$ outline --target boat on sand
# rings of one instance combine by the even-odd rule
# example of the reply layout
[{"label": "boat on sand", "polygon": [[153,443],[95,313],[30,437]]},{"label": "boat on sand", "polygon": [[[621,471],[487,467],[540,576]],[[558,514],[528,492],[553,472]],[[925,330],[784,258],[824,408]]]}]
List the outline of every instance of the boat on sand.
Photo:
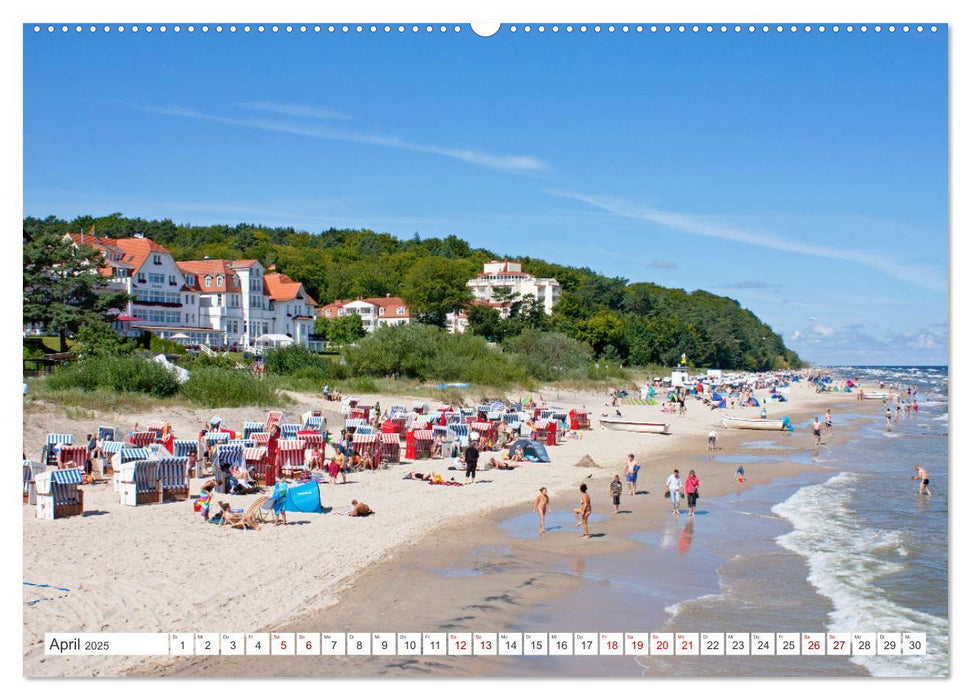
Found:
[{"label": "boat on sand", "polygon": [[[773,419],[751,418],[728,416],[721,416],[722,425],[727,428],[742,429],[771,430],[778,431],[787,430],[788,419]],[[791,424],[788,428],[791,431]]]},{"label": "boat on sand", "polygon": [[670,425],[666,423],[653,422],[618,418],[601,418],[600,421],[601,426],[607,429],[612,430],[632,432],[666,434],[670,434]]}]

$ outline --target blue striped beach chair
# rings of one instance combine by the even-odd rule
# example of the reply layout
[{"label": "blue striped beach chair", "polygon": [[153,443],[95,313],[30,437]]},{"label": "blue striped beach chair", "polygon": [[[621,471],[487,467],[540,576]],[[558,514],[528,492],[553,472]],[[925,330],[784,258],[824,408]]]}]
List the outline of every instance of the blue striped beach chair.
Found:
[{"label": "blue striped beach chair", "polygon": [[243,431],[243,435],[244,439],[248,439],[254,433],[264,432],[264,423],[248,421],[244,422]]},{"label": "blue striped beach chair", "polygon": [[296,438],[301,426],[296,424],[280,424],[280,431],[281,429],[280,439],[291,440]]},{"label": "blue striped beach chair", "polygon": [[117,429],[113,427],[99,426],[97,435],[98,441],[115,441],[118,434]]},{"label": "blue striped beach chair", "polygon": [[174,500],[187,500],[189,496],[189,485],[187,473],[188,467],[188,457],[168,457],[157,461],[158,473],[159,502],[164,502],[167,496]]},{"label": "blue striped beach chair", "polygon": [[198,442],[195,440],[181,439],[173,440],[174,457],[183,457],[198,456]]},{"label": "blue striped beach chair", "polygon": [[57,465],[57,451],[60,445],[73,445],[73,434],[47,434],[44,447],[42,451],[42,460],[46,465]]},{"label": "blue striped beach chair", "polygon": [[553,411],[548,409],[544,409],[540,411],[539,419],[546,421],[550,420],[553,414]]},{"label": "blue striped beach chair", "polygon": [[244,447],[241,442],[235,442],[232,444],[222,444],[217,446],[213,454],[213,458],[212,463],[214,468],[218,468],[239,466],[242,462],[242,456]]},{"label": "blue striped beach chair", "polygon": [[355,429],[359,428],[363,426],[369,426],[368,422],[362,418],[355,419],[347,419],[345,422],[345,429]]},{"label": "blue striped beach chair", "polygon": [[367,425],[363,425],[356,428],[355,435],[370,435],[375,434],[374,426]]},{"label": "blue striped beach chair", "polygon": [[80,469],[56,469],[38,476],[37,483],[47,485],[49,493],[43,493],[45,486],[39,486],[37,493],[38,511],[45,510],[44,506],[50,509],[50,518],[65,518],[72,515],[81,515],[84,511],[84,492],[77,487],[85,482]]},{"label": "blue striped beach chair", "polygon": [[150,460],[152,456],[151,451],[146,448],[128,447],[124,447],[119,450],[116,457],[120,464],[124,464],[141,460]]},{"label": "blue striped beach chair", "polygon": [[323,425],[323,418],[320,416],[308,416],[304,422],[301,430],[312,430],[320,432]]},{"label": "blue striped beach chair", "polygon": [[453,424],[447,426],[448,430],[448,435],[447,440],[451,442],[456,442],[461,446],[467,446],[469,438],[469,426],[465,424]]},{"label": "blue striped beach chair", "polygon": [[227,443],[230,438],[229,433],[225,433],[220,431],[210,431],[205,434],[204,438],[207,448],[207,449],[211,448],[215,445],[220,444]]},{"label": "blue striped beach chair", "polygon": [[499,411],[495,411],[491,410],[486,413],[486,420],[493,422],[497,422],[502,420],[503,414]]},{"label": "blue striped beach chair", "polygon": [[132,476],[135,492],[135,502],[128,505],[140,505],[146,503],[153,503],[159,500],[158,460],[140,460],[135,462]]},{"label": "blue striped beach chair", "polygon": [[427,413],[428,406],[423,402],[416,401],[412,403],[412,410],[419,414],[423,414]]},{"label": "blue striped beach chair", "polygon": [[23,503],[29,503],[29,496],[30,486],[33,482],[33,471],[31,467],[32,464],[30,460],[23,460]]}]

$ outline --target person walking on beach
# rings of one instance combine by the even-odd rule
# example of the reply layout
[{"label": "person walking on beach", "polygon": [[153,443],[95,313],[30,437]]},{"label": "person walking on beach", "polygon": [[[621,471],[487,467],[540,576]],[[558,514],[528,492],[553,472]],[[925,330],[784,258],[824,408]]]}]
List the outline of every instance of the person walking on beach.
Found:
[{"label": "person walking on beach", "polygon": [[582,523],[584,532],[581,536],[585,538],[589,538],[588,519],[592,511],[592,507],[586,484],[582,483],[580,486],[581,498],[580,506],[573,511],[577,519],[576,527],[580,527]]},{"label": "person walking on beach", "polygon": [[636,486],[637,478],[640,466],[635,457],[634,454],[629,454],[626,472],[626,479],[629,491],[629,495],[633,496],[636,495]]},{"label": "person walking on beach", "polygon": [[821,441],[821,430],[822,426],[817,415],[814,419],[812,426],[813,435],[814,435],[815,446],[819,446]]},{"label": "person walking on beach", "polygon": [[695,507],[699,493],[700,481],[696,475],[694,470],[690,470],[689,475],[685,481],[684,486],[685,495],[686,495],[689,512],[689,517],[695,516]]},{"label": "person walking on beach", "polygon": [[917,474],[911,478],[921,481],[920,482],[918,490],[918,495],[926,494],[928,496],[933,496],[929,488],[929,477],[927,471],[921,467],[918,463],[915,467]]},{"label": "person walking on beach", "polygon": [[708,433],[706,451],[712,451],[716,449],[717,435],[716,431],[713,430]]},{"label": "person walking on beach", "polygon": [[620,500],[623,488],[619,475],[616,475],[610,485],[609,490],[614,506],[614,515],[618,514],[619,510]]},{"label": "person walking on beach", "polygon": [[545,533],[545,517],[546,513],[551,511],[546,487],[540,487],[538,495],[534,504],[533,512],[538,512],[539,516],[539,532],[541,536]]},{"label": "person walking on beach", "polygon": [[886,432],[891,432],[892,420],[892,413],[889,404],[888,403],[885,414],[886,420]]},{"label": "person walking on beach", "polygon": [[469,481],[474,482],[479,452],[474,442],[470,441],[468,446],[466,449],[464,454],[466,466],[466,476],[467,484]]},{"label": "person walking on beach", "polygon": [[671,500],[673,512],[675,516],[679,515],[680,509],[680,495],[682,487],[682,481],[678,469],[674,469],[672,474],[666,480],[667,495]]},{"label": "person walking on beach", "polygon": [[832,431],[832,425],[833,425],[831,409],[827,409],[825,416],[826,433],[829,437]]}]

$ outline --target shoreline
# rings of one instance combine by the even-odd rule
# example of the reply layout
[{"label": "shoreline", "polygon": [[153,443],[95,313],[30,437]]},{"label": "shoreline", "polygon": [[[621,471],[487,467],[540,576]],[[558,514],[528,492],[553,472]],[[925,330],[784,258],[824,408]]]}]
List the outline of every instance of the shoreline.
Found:
[{"label": "shoreline", "polygon": [[[361,612],[355,617],[353,600],[360,590],[368,589],[368,582],[375,577],[373,572],[381,567],[393,567],[411,552],[423,552],[430,562],[439,549],[451,550],[458,541],[464,546],[470,543],[487,548],[505,546],[498,523],[530,506],[537,485],[549,485],[554,512],[573,507],[571,495],[579,481],[590,474],[595,513],[607,502],[606,486],[613,474],[623,472],[612,460],[627,452],[627,445],[616,445],[618,434],[593,430],[581,441],[569,442],[550,451],[554,465],[530,465],[512,472],[480,472],[480,480],[484,483],[463,489],[432,489],[421,484],[408,482],[400,483],[400,476],[408,467],[394,467],[388,472],[351,476],[355,482],[362,476],[373,477],[381,484],[361,484],[357,486],[320,487],[326,505],[336,496],[348,501],[367,488],[387,498],[394,492],[400,495],[396,504],[383,503],[380,510],[370,494],[364,497],[380,512],[394,512],[399,504],[403,510],[414,498],[415,493],[428,493],[429,508],[452,508],[444,518],[425,517],[424,508],[417,516],[422,522],[401,523],[407,532],[395,538],[380,530],[389,522],[375,517],[356,523],[349,519],[324,519],[326,527],[317,529],[325,538],[311,543],[313,548],[327,548],[342,540],[343,534],[353,538],[353,531],[347,529],[348,522],[372,528],[364,546],[346,556],[333,557],[333,552],[325,552],[337,565],[317,575],[307,575],[318,558],[313,552],[289,579],[281,577],[270,580],[271,590],[292,590],[287,600],[258,602],[262,609],[253,610],[250,618],[260,618],[259,624],[229,624],[226,620],[240,616],[224,614],[209,610],[216,589],[202,586],[208,593],[193,599],[205,618],[224,619],[221,624],[193,624],[192,629],[244,629],[248,631],[294,629],[292,625],[305,622],[311,615],[332,616],[331,631],[348,631],[353,625],[348,620],[362,621]],[[657,518],[652,513],[667,513],[664,499],[646,500],[657,496],[656,485],[661,484],[669,463],[689,455],[704,455],[704,438],[715,416],[698,403],[690,407],[688,415],[697,419],[679,421],[675,415],[670,418],[676,432],[671,436],[625,436],[642,445],[636,449],[642,465],[638,489],[652,491],[650,495],[626,496],[622,497],[622,508],[637,503],[637,519],[625,515],[612,525],[608,536],[583,542],[576,538],[551,535],[544,540],[544,549],[533,553],[534,568],[540,571],[551,554],[569,556],[575,553],[576,543],[588,546],[584,554],[624,551],[635,546],[625,536],[644,527],[643,519]],[[29,650],[25,655],[25,675],[90,675],[94,673],[136,675],[157,675],[210,673],[198,664],[206,660],[195,659],[189,664],[167,660],[156,663],[142,659],[117,658],[113,664],[91,663],[85,665],[53,663],[58,660],[39,658],[28,664]],[[822,411],[820,405],[831,405],[839,411],[855,404],[852,395],[817,395],[807,392],[785,411],[797,422]],[[435,608],[462,607],[461,587],[456,591],[420,591],[418,599],[408,603],[407,595],[385,594],[398,613],[412,605],[421,610],[427,606],[422,597],[427,598]],[[709,498],[731,491],[735,486],[731,478],[734,471],[733,465],[711,462],[712,475],[700,472],[704,497]],[[547,588],[562,590],[564,581],[549,580],[527,584],[528,592],[508,590],[498,597],[522,596],[524,601],[538,600],[549,595]],[[737,449],[739,443],[766,437],[751,431],[719,431],[720,454],[727,454]],[[593,453],[604,466],[597,468],[579,468],[571,466],[577,453]],[[231,571],[236,570],[257,588],[261,586],[259,569],[235,567],[231,561],[226,563]],[[235,609],[253,604],[252,594],[244,590],[222,602]],[[757,473],[768,472],[768,465],[759,463],[747,466],[749,481],[746,488],[763,482]],[[286,531],[310,529],[289,527],[270,530],[272,540],[286,547]],[[186,623],[173,623],[155,615],[154,627],[145,629],[182,629]],[[170,505],[120,511],[129,516],[159,513]],[[801,443],[799,448],[811,450],[811,435],[796,434],[793,438]],[[602,396],[571,394],[575,402],[604,401]],[[234,546],[223,531],[214,543],[217,547]],[[253,415],[253,409],[233,409],[219,412],[235,421],[232,411]],[[260,551],[271,551],[276,547],[256,539]],[[500,577],[511,573],[500,561],[496,566]],[[25,613],[25,650],[29,649],[30,635]],[[717,484],[720,472],[730,488],[720,490]],[[454,528],[447,526],[450,517],[460,519],[463,524]],[[806,465],[792,465],[793,474],[811,468]],[[232,533],[233,535],[259,538],[262,533]],[[72,527],[71,519],[47,524]],[[431,460],[427,465],[437,470],[444,462]],[[560,391],[560,396],[552,401],[558,403],[569,403]],[[402,623],[393,625],[400,631],[409,617],[405,615]],[[490,480],[497,493],[476,490],[490,488]],[[838,424],[833,437],[837,437],[843,428]],[[599,523],[591,523],[593,533],[597,532]],[[212,669],[213,675],[226,675],[218,669]],[[373,592],[372,599],[382,590],[379,585]],[[113,630],[110,624],[100,627],[108,632]],[[25,572],[29,555],[25,546]],[[331,532],[336,527],[342,527],[342,533]],[[218,665],[224,664],[228,659],[218,658]],[[166,601],[162,598],[156,602],[164,607]],[[516,582],[509,578],[506,583],[511,586]],[[166,572],[155,570],[163,578]],[[634,413],[634,406],[624,410]],[[505,490],[499,494],[500,482]],[[306,613],[293,612],[302,608]],[[501,589],[503,580],[496,583]],[[303,525],[314,525],[304,520]],[[490,606],[496,601],[485,601]],[[473,501],[472,492],[478,493]],[[377,631],[373,626],[364,628]],[[328,676],[335,671],[328,669]],[[614,463],[615,469],[607,468]]]}]

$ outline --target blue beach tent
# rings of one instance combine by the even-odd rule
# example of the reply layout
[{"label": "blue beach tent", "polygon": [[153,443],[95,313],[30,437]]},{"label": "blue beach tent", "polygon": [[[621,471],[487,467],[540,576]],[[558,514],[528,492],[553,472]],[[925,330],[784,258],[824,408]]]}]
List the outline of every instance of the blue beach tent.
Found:
[{"label": "blue beach tent", "polygon": [[[311,481],[303,484],[288,484],[284,482],[277,482],[272,496],[266,505],[273,507],[274,511],[284,510],[288,512],[322,513],[323,509],[320,500],[319,488],[316,481]],[[277,507],[277,503],[282,503],[282,508]]]}]

